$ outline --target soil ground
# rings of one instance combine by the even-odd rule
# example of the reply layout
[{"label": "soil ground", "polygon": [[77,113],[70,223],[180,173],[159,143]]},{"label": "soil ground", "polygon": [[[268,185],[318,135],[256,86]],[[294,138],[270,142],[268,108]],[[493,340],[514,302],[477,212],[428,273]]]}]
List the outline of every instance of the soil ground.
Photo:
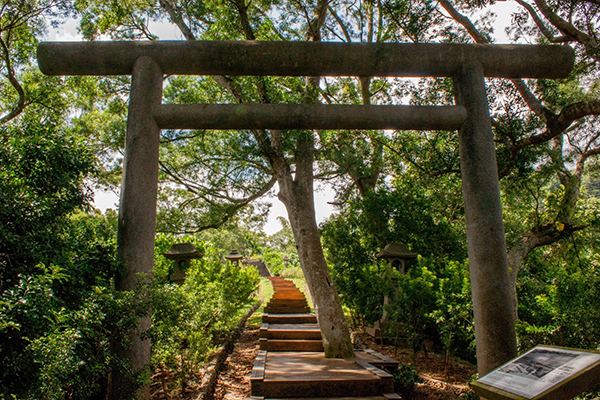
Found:
[{"label": "soil ground", "polygon": [[396,349],[393,345],[381,345],[375,342],[372,337],[364,333],[357,333],[362,342],[368,347],[402,363],[414,365],[419,376],[420,380],[416,385],[414,394],[408,397],[415,399],[447,400],[452,399],[466,399],[475,394],[469,388],[467,383],[476,371],[476,367],[460,360],[450,359],[448,371],[448,377],[446,377],[446,364],[443,356],[429,352],[419,352],[415,353],[411,350],[400,348]]},{"label": "soil ground", "polygon": [[227,369],[221,373],[214,398],[218,400],[231,400],[246,399],[250,397],[250,381],[251,371],[258,351],[259,329],[253,329],[247,330],[241,335],[240,339],[236,344],[234,350],[227,360]]}]

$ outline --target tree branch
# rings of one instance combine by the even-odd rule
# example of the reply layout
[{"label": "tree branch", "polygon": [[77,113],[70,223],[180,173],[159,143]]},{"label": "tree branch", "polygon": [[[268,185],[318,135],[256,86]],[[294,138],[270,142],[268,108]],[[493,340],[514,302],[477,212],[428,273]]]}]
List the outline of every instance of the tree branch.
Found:
[{"label": "tree branch", "polygon": [[571,104],[567,106],[557,115],[551,114],[547,114],[547,129],[541,134],[531,136],[515,143],[510,149],[513,155],[525,147],[538,144],[552,139],[563,133],[574,121],[589,115],[600,115],[600,100],[592,100]]},{"label": "tree branch", "polygon": [[579,159],[577,163],[577,171],[582,170],[583,170],[583,166],[586,160],[590,157],[596,155],[600,155],[600,148],[595,148],[586,151],[581,154]]},{"label": "tree branch", "polygon": [[[246,198],[237,200],[235,203],[230,204],[217,220],[210,223],[194,227],[193,229],[187,229],[184,231],[179,231],[176,233],[197,233],[204,230],[211,229],[215,229],[220,227],[231,219],[237,212],[237,211],[246,206],[253,201],[265,195],[268,191],[272,189],[277,181],[275,177],[272,177],[265,185],[265,186],[255,193]],[[171,231],[156,230],[158,232],[162,232],[166,233]]]},{"label": "tree branch", "polygon": [[526,9],[534,21],[536,25],[541,32],[549,41],[553,40],[555,36],[551,31],[545,24],[539,16],[533,7],[528,3],[522,0],[516,0],[516,2]]},{"label": "tree branch", "polygon": [[538,8],[545,17],[557,28],[565,35],[572,37],[585,46],[588,51],[589,56],[600,62],[599,47],[597,42],[594,38],[579,30],[576,27],[553,12],[544,0],[534,0]]},{"label": "tree branch", "polygon": [[13,119],[22,113],[25,107],[25,93],[23,88],[19,82],[16,78],[14,69],[12,65],[10,54],[8,47],[4,40],[0,37],[0,45],[2,48],[2,52],[7,72],[7,77],[9,81],[17,93],[18,97],[17,105],[6,115],[0,118],[0,123],[5,123]]},{"label": "tree branch", "polygon": [[479,31],[470,20],[469,18],[459,13],[454,7],[448,0],[438,0],[439,4],[450,14],[453,19],[463,26],[475,41],[477,43],[484,44],[489,42],[488,38],[483,35]]},{"label": "tree branch", "polygon": [[[456,21],[462,25],[478,44],[488,44],[489,40],[482,34],[479,31],[471,21],[465,16],[459,13],[448,0],[437,0],[452,17]],[[511,81],[532,112],[545,119],[546,115],[545,116],[544,108],[541,103],[529,89],[522,79],[511,79]]]},{"label": "tree branch", "polygon": [[445,169],[441,170],[431,170],[426,168],[422,166],[411,158],[410,157],[406,157],[398,151],[385,142],[380,140],[376,138],[373,138],[373,141],[376,141],[393,153],[401,157],[407,161],[416,168],[429,176],[434,177],[443,175],[448,174],[459,174],[461,173],[460,169],[456,169],[449,167]]},{"label": "tree branch", "polygon": [[172,21],[180,30],[184,36],[188,41],[195,41],[196,37],[195,36],[188,25],[186,24],[181,15],[175,8],[175,7],[170,0],[159,0],[160,5],[166,10],[170,17]]},{"label": "tree branch", "polygon": [[241,26],[245,36],[246,40],[256,40],[254,32],[249,22],[249,18],[247,12],[248,8],[245,3],[245,0],[235,0],[231,2],[233,2],[237,9],[240,17]]},{"label": "tree branch", "polygon": [[351,43],[352,41],[350,34],[347,28],[339,16],[331,6],[328,6],[328,9],[331,14],[334,18],[342,30],[343,33],[347,43]]},{"label": "tree branch", "polygon": [[321,29],[326,19],[327,11],[329,0],[319,0],[316,7],[315,13],[315,17],[311,20],[309,20],[309,23],[307,35],[307,41],[321,41]]}]

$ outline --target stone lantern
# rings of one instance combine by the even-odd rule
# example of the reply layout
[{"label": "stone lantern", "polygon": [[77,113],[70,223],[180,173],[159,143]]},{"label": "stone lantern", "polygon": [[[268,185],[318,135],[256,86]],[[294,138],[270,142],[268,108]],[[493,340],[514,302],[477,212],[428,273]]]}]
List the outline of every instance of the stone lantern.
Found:
[{"label": "stone lantern", "polygon": [[184,283],[187,268],[189,268],[190,262],[191,259],[200,258],[204,255],[194,247],[194,245],[188,242],[181,243],[174,243],[168,251],[162,254],[167,258],[175,261],[175,272],[169,276],[170,280],[180,285]]},{"label": "stone lantern", "polygon": [[[406,244],[392,243],[386,245],[382,251],[376,255],[376,258],[385,260],[392,269],[395,269],[402,274],[406,273],[408,261],[416,258],[418,254],[411,252]],[[374,327],[367,329],[368,333],[377,338],[377,337],[382,338],[384,332],[388,326],[388,313],[385,309],[385,306],[390,304],[390,298],[386,295],[384,298],[384,310],[381,319],[375,322]],[[397,300],[398,292],[398,280],[393,278],[391,279],[393,287],[394,300]]]},{"label": "stone lantern", "polygon": [[284,256],[282,260],[285,268],[286,267],[287,267],[290,260],[290,259],[287,255],[285,256]]},{"label": "stone lantern", "polygon": [[408,246],[404,244],[392,243],[386,245],[382,251],[376,255],[376,258],[386,260],[391,267],[398,270],[402,274],[406,274],[407,261],[416,258],[418,254],[413,252],[409,251]]},{"label": "stone lantern", "polygon": [[236,250],[232,250],[225,258],[233,263],[234,263],[237,265],[239,265],[239,261],[243,259],[243,255],[242,255]]}]

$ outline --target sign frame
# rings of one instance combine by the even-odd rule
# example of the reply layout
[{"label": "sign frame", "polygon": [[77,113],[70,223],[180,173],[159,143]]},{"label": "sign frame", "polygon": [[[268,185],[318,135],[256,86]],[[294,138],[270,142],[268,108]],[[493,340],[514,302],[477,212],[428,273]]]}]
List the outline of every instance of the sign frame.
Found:
[{"label": "sign frame", "polygon": [[[540,345],[506,363],[470,384],[473,391],[480,396],[489,400],[543,400],[550,399],[557,400],[570,399],[593,388],[600,383],[600,352],[592,350],[578,349],[558,346]],[[530,358],[537,353],[551,353],[556,352],[556,359],[553,366],[542,366],[546,370],[534,369],[522,373],[518,370],[528,364],[523,362],[523,358]],[[533,383],[541,381],[545,376],[547,381],[542,389],[532,389],[530,396],[525,393],[527,388],[511,390],[506,380],[513,374],[531,377],[520,379],[517,376],[513,382],[524,385],[528,378]],[[576,359],[580,359],[578,365],[573,367],[568,364],[576,363]],[[569,372],[569,368],[574,370]]]}]

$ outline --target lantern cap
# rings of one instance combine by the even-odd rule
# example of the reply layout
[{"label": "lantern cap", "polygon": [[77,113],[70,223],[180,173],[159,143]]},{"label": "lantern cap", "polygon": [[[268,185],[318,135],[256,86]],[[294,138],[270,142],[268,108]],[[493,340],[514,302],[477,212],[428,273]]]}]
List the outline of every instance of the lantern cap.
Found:
[{"label": "lantern cap", "polygon": [[395,243],[391,243],[386,245],[382,251],[376,255],[376,258],[390,259],[391,258],[399,258],[410,259],[417,258],[418,254],[410,251],[407,245],[403,244]]},{"label": "lantern cap", "polygon": [[236,250],[232,250],[225,258],[232,261],[240,260],[244,257]]},{"label": "lantern cap", "polygon": [[188,242],[181,243],[174,243],[168,251],[163,254],[166,258],[179,261],[192,259],[195,258],[200,258],[204,255],[198,251],[194,246],[194,245]]}]

